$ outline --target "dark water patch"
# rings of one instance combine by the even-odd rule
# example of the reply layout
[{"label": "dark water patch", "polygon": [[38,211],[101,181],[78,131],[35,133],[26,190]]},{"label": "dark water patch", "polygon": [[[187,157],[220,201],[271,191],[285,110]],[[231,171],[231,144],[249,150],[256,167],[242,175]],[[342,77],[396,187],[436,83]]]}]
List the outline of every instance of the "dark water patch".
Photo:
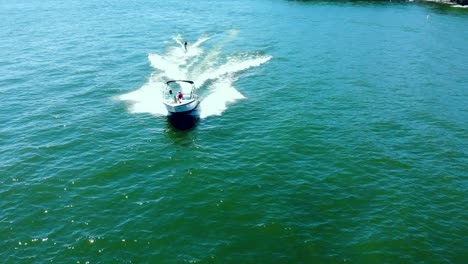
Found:
[{"label": "dark water patch", "polygon": [[176,129],[181,130],[191,130],[195,128],[200,119],[199,114],[196,112],[192,111],[189,113],[184,113],[170,114],[168,117],[168,121],[171,126]]}]

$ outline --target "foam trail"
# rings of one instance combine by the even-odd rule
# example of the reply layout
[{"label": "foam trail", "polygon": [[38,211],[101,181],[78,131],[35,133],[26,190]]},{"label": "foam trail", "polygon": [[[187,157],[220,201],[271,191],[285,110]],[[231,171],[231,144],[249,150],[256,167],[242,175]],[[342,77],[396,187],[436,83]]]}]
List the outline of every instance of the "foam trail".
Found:
[{"label": "foam trail", "polygon": [[[213,67],[219,57],[220,52],[221,54],[221,49],[227,44],[232,41],[237,37],[239,31],[237,30],[229,30],[228,33],[228,37],[215,45],[213,49],[207,54],[201,62],[196,65],[192,71],[192,76],[194,77],[193,79],[198,76],[202,75],[212,67]],[[195,84],[197,88],[201,87],[204,83],[205,82],[195,82]],[[205,81],[209,79],[198,79],[200,80],[204,80]]]},{"label": "foam trail", "polygon": [[209,40],[209,37],[208,36],[204,36],[202,37],[195,42],[191,47],[198,47],[203,43],[208,40]]},{"label": "foam trail", "polygon": [[189,45],[187,52],[188,53],[187,55],[193,58],[192,59],[187,65],[187,68],[193,69],[194,65],[195,65],[198,63],[200,56],[203,52],[203,51],[199,46],[206,41],[209,40],[209,37],[205,36],[203,36],[192,45]]},{"label": "foam trail", "polygon": [[225,64],[211,71],[201,74],[199,78],[197,78],[195,82],[198,86],[202,86],[207,80],[213,80],[222,77],[223,75],[230,74],[246,70],[253,67],[257,67],[271,59],[271,56],[264,56],[245,60],[235,58],[232,59]]},{"label": "foam trail", "polygon": [[152,67],[161,71],[163,75],[170,79],[186,79],[186,72],[181,69],[180,69],[179,65],[175,63],[172,61],[168,60],[164,57],[157,54],[151,54],[147,57],[150,61]]},{"label": "foam trail", "polygon": [[172,39],[178,43],[181,48],[184,49],[185,49],[184,46],[184,45],[181,40],[182,38],[182,36],[180,35],[176,35],[178,36],[174,36]]},{"label": "foam trail", "polygon": [[221,115],[227,108],[228,104],[240,99],[246,98],[232,86],[233,80],[229,78],[223,79],[216,82],[212,85],[212,92],[201,101],[199,108],[200,118],[205,118],[209,116],[216,115]]},{"label": "foam trail", "polygon": [[200,102],[200,117],[203,118],[213,115],[220,115],[227,109],[227,105],[237,100],[246,98],[232,86],[235,81],[232,77],[232,75],[240,71],[242,71],[252,67],[257,67],[271,59],[271,56],[264,56],[244,61],[239,59],[234,59],[211,72],[208,73],[202,76],[200,80],[197,80],[198,83],[203,83],[210,79],[217,80],[212,86],[208,95]]},{"label": "foam trail", "polygon": [[119,99],[124,101],[128,101],[130,105],[128,110],[132,113],[148,113],[156,115],[167,115],[167,111],[163,103],[163,99],[161,90],[164,86],[160,84],[153,81],[149,81],[149,82],[145,84],[139,89],[129,93],[120,96]]},{"label": "foam trail", "polygon": [[[238,30],[230,30],[226,38],[215,44],[207,53],[202,47],[205,42],[210,39],[208,36],[201,36],[192,46],[191,44],[186,52],[183,46],[180,35],[173,38],[177,45],[173,46],[169,46],[164,54],[153,53],[148,55],[151,66],[155,69],[148,81],[138,89],[129,93],[119,96],[119,99],[129,103],[129,111],[132,113],[148,113],[156,115],[168,115],[167,111],[164,106],[162,92],[165,86],[165,81],[172,79],[187,79],[194,80],[197,88],[202,90],[199,91],[201,101],[199,108],[200,117],[204,118],[215,115],[221,115],[228,107],[232,103],[240,99],[246,98],[233,86],[238,77],[236,74],[247,69],[260,66],[270,60],[272,56],[263,56],[244,54],[227,56],[222,54],[222,48],[228,43],[234,40],[238,34]],[[205,86],[208,80],[212,81]]]}]

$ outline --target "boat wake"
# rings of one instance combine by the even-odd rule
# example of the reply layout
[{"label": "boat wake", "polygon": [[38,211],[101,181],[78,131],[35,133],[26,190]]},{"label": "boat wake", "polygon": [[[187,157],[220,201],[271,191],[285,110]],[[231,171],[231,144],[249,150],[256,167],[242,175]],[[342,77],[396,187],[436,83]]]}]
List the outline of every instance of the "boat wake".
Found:
[{"label": "boat wake", "polygon": [[202,45],[210,38],[202,35],[194,44],[188,45],[186,52],[181,36],[173,37],[174,45],[168,47],[167,52],[162,55],[154,53],[147,55],[151,65],[155,70],[146,83],[135,91],[119,96],[119,99],[129,103],[129,112],[134,113],[148,113],[156,115],[169,115],[163,103],[162,91],[165,87],[165,82],[172,79],[181,80],[194,80],[200,100],[199,111],[200,118],[216,115],[221,115],[227,108],[229,104],[245,97],[233,86],[239,77],[236,73],[258,66],[270,60],[272,56],[266,56],[247,54],[239,54],[235,55],[222,53],[222,48],[236,38],[238,31],[231,30],[226,37],[208,50],[203,49]]}]

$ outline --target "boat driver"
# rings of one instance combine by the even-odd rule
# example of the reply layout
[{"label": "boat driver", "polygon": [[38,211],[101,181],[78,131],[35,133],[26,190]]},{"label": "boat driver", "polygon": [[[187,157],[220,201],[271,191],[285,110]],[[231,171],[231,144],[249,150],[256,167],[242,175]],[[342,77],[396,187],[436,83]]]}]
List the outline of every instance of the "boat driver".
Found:
[{"label": "boat driver", "polygon": [[173,94],[172,90],[169,90],[169,96],[172,97],[173,101],[174,99],[174,103],[177,102],[177,97],[174,95]]}]

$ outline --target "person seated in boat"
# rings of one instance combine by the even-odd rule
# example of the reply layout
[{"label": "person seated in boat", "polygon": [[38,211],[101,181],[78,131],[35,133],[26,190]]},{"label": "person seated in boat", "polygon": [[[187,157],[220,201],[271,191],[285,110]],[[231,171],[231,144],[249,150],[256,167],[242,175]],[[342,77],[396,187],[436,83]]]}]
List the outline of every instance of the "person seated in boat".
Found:
[{"label": "person seated in boat", "polygon": [[181,91],[179,91],[177,97],[177,98],[179,102],[180,103],[183,97],[183,95]]},{"label": "person seated in boat", "polygon": [[177,101],[177,97],[173,94],[172,90],[169,90],[169,97],[173,99],[174,103],[178,102]]}]

